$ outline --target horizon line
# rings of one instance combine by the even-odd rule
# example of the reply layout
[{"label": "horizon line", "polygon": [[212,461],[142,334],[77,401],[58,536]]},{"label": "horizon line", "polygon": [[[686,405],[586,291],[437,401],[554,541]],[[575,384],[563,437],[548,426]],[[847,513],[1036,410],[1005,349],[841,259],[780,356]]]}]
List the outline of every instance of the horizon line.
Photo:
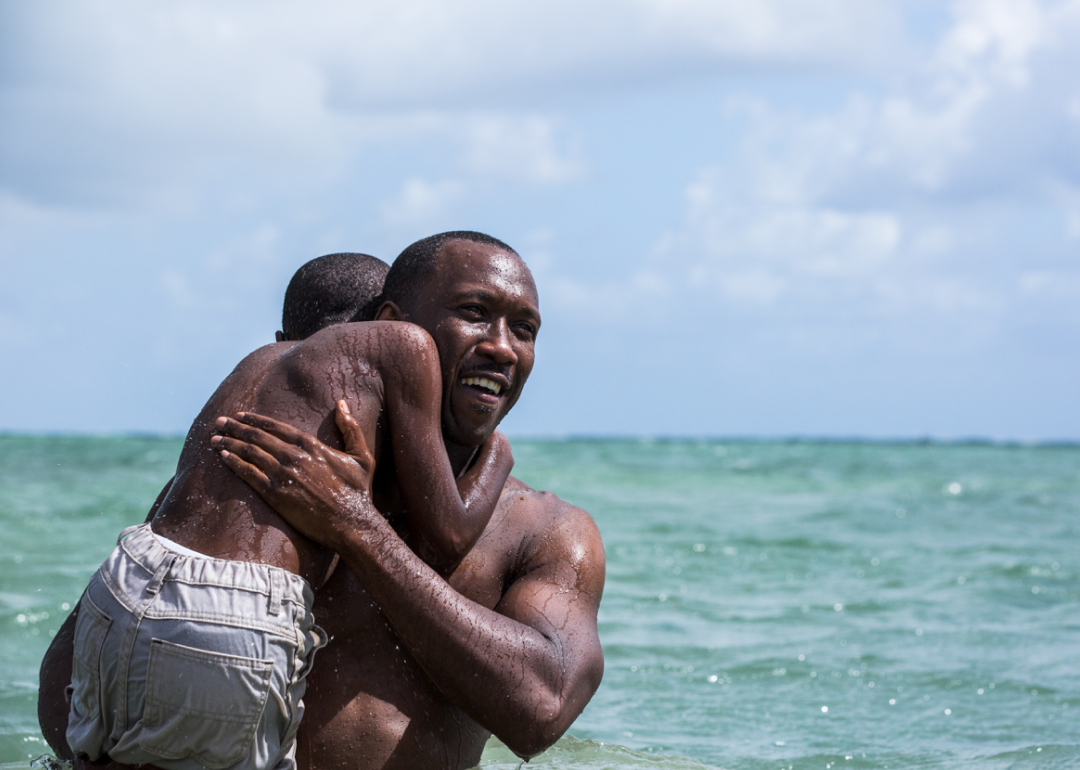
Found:
[{"label": "horizon line", "polygon": [[[600,433],[532,434],[526,433],[510,433],[506,436],[513,441],[556,442],[583,442],[690,443],[774,443],[930,445],[1050,447],[1080,447],[1080,438],[1020,438],[1012,437],[911,435],[907,436],[880,436],[849,434],[711,434],[644,433],[640,434]],[[8,430],[0,429],[0,438],[115,439],[131,438],[169,440],[184,440],[186,433],[131,430],[111,431],[76,430],[66,431],[44,430],[38,431]]]}]

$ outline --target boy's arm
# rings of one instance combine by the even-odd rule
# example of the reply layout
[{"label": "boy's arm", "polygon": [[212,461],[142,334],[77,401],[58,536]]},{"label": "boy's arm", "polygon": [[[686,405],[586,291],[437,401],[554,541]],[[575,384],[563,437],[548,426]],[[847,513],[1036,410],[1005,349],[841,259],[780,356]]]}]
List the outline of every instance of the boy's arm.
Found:
[{"label": "boy's arm", "polygon": [[396,350],[381,357],[385,408],[398,481],[410,530],[418,535],[417,554],[437,571],[445,573],[457,565],[479,537],[494,510],[513,463],[508,442],[500,436],[485,443],[477,462],[457,483],[443,442],[441,427],[442,382],[436,348],[430,336],[420,326],[392,321]]},{"label": "boy's arm", "polygon": [[[470,510],[483,510],[489,506],[493,511],[497,504],[514,462],[510,443],[501,432],[495,431],[481,447],[468,468],[457,480],[457,486],[463,505]],[[468,551],[467,547],[461,556]]]}]

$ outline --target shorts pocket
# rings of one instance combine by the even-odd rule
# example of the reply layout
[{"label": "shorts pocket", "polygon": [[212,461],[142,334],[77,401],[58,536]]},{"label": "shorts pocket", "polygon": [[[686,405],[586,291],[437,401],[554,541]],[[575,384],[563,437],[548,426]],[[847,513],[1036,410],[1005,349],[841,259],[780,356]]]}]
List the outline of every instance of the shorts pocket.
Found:
[{"label": "shorts pocket", "polygon": [[113,620],[95,605],[88,594],[84,594],[80,604],[74,637],[74,645],[72,673],[72,700],[77,714],[93,719],[97,718],[101,711],[101,695],[100,666],[101,652],[107,633]]},{"label": "shorts pocket", "polygon": [[212,770],[220,770],[234,764],[244,757],[252,745],[271,685],[273,662],[201,650],[153,638],[150,650],[140,744],[144,749],[167,759],[192,758]]}]

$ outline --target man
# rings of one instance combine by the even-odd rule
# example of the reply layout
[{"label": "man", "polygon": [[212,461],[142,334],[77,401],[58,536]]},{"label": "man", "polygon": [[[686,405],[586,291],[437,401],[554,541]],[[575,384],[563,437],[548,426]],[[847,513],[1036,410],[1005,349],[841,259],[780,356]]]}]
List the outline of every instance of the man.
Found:
[{"label": "man", "polygon": [[[531,756],[550,746],[568,728],[598,687],[603,665],[595,618],[604,582],[604,550],[594,523],[583,511],[510,478],[483,535],[445,581],[418,558],[366,495],[369,482],[360,465],[341,462],[344,455],[281,423],[249,414],[219,422],[223,436],[215,442],[225,461],[304,534],[335,549],[348,569],[338,568],[315,600],[315,617],[332,638],[310,675],[297,762],[311,768],[466,768],[475,765],[490,732],[521,756]],[[470,233],[451,233],[427,239],[407,249],[389,273],[379,318],[409,320],[425,328],[436,341],[443,377],[443,435],[452,465],[459,473],[516,400],[531,370],[540,312],[531,275],[516,253],[495,240]],[[373,498],[396,525],[400,520],[390,467],[377,471]]]}]

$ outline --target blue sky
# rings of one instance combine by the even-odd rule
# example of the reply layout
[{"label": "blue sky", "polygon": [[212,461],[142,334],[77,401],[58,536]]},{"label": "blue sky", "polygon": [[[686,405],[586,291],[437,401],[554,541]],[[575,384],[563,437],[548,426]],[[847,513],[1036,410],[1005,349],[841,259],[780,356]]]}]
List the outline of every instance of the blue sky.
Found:
[{"label": "blue sky", "polygon": [[514,244],[534,270],[544,317],[533,378],[505,426],[511,435],[855,436],[1080,440],[1080,48],[1080,1],[979,0],[951,3],[862,0],[640,0],[636,2],[398,2],[391,7],[343,2],[24,3],[0,0],[0,357],[5,363],[0,431],[182,431],[232,365],[279,329],[281,296],[292,271],[309,258],[338,250],[366,251],[390,260],[412,240],[446,229],[481,229]]}]

